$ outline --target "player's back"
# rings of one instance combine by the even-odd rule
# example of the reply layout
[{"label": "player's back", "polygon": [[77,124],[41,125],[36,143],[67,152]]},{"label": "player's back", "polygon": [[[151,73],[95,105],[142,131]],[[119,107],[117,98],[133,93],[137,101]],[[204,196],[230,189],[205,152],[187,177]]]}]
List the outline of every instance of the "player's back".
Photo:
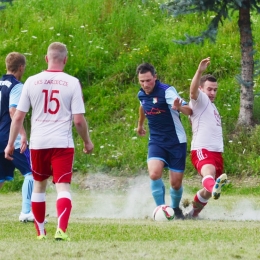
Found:
[{"label": "player's back", "polygon": [[72,114],[85,113],[80,83],[79,83],[78,79],[63,72],[51,71],[45,71],[29,78],[25,83],[23,92],[18,107],[18,109],[25,112],[29,109],[25,102],[29,102],[32,108],[31,129],[30,146],[32,149],[61,147],[74,147],[73,143],[71,127],[72,127]]},{"label": "player's back", "polygon": [[9,111],[9,101],[10,93],[12,89],[15,85],[19,83],[13,75],[4,75],[0,80],[0,151],[3,151],[8,141],[10,129],[11,121],[11,119]]}]

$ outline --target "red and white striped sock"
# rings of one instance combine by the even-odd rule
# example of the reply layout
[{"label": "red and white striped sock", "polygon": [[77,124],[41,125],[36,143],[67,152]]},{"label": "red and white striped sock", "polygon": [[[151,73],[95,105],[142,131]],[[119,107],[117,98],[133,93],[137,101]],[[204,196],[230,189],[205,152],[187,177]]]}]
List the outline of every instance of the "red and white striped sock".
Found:
[{"label": "red and white striped sock", "polygon": [[37,235],[46,235],[46,232],[44,226],[45,217],[46,207],[46,202],[45,193],[35,193],[33,192],[31,197],[32,207],[32,211],[35,219],[34,222],[35,227],[37,231]]},{"label": "red and white striped sock", "polygon": [[201,197],[200,192],[199,194],[199,190],[195,196],[194,195],[193,206],[193,210],[192,215],[193,217],[197,217],[198,215],[207,204],[208,202],[209,201]]},{"label": "red and white striped sock", "polygon": [[56,203],[57,214],[58,220],[58,228],[62,229],[63,232],[66,232],[72,207],[71,196],[70,192],[66,191],[61,191],[63,192],[59,192],[58,195]]}]

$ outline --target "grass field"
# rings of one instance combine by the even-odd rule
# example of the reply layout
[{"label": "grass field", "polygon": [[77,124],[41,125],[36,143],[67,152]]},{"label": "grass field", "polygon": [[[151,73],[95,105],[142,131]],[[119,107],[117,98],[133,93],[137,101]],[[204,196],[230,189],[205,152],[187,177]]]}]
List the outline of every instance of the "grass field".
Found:
[{"label": "grass field", "polygon": [[[260,198],[252,195],[229,195],[229,191],[224,190],[221,198],[217,201],[210,201],[199,220],[172,221],[165,223],[153,222],[151,216],[154,206],[150,193],[147,177],[143,176],[132,180],[120,190],[114,186],[104,189],[100,187],[96,189],[82,190],[75,187],[72,189],[73,201],[73,208],[68,229],[68,233],[71,238],[70,242],[54,241],[53,237],[56,229],[55,205],[56,195],[51,184],[47,194],[47,210],[49,222],[46,226],[48,239],[44,241],[37,241],[34,227],[32,223],[19,223],[18,218],[21,200],[20,193],[13,192],[1,195],[0,212],[0,259],[89,259],[204,259],[260,259],[259,238]],[[185,185],[184,199],[191,200],[194,194],[192,186]]]}]

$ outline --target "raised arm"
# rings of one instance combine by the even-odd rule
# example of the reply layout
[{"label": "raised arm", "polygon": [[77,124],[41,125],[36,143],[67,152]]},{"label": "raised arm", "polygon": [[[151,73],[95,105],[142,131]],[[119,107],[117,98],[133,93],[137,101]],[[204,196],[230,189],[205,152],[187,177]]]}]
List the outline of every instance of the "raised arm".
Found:
[{"label": "raised arm", "polygon": [[196,100],[197,100],[198,96],[199,90],[198,91],[200,84],[200,79],[203,73],[207,68],[210,63],[210,57],[203,59],[200,63],[196,72],[192,80],[190,87],[190,98]]}]

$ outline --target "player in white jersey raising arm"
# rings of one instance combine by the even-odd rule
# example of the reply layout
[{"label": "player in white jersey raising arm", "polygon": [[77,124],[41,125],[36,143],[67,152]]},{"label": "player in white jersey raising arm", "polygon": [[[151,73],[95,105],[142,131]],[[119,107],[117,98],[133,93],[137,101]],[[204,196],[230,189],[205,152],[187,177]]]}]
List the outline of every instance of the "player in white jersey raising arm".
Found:
[{"label": "player in white jersey raising arm", "polygon": [[32,106],[30,143],[31,161],[32,170],[34,181],[34,187],[31,199],[32,203],[32,209],[35,219],[35,227],[37,231],[37,239],[46,240],[46,232],[44,224],[46,205],[46,201],[45,197],[48,177],[52,176],[52,180],[56,187],[57,195],[56,205],[58,221],[57,230],[54,236],[56,240],[63,240],[67,241],[70,239],[66,233],[72,206],[71,200],[70,187],[74,154],[74,145],[72,133],[72,119],[77,131],[83,140],[84,146],[83,153],[91,153],[93,149],[93,144],[90,138],[87,123],[84,116],[85,110],[80,83],[78,79],[63,72],[67,59],[67,49],[65,45],[59,42],[55,42],[49,45],[45,60],[48,64],[48,69],[27,79],[24,85],[19,103],[15,114],[12,121],[8,144],[5,150],[5,157],[12,160],[12,156],[14,149],[14,141],[23,123],[26,114]]},{"label": "player in white jersey raising arm", "polygon": [[202,189],[198,191],[194,198],[192,210],[188,213],[188,217],[196,218],[201,211],[206,205],[211,197],[217,200],[220,196],[222,186],[227,182],[227,175],[223,173],[223,160],[222,156],[223,148],[223,138],[222,133],[221,118],[215,105],[214,102],[217,92],[218,86],[216,78],[209,74],[202,76],[203,72],[205,71],[210,63],[210,59],[209,57],[201,61],[191,83],[190,90],[190,100],[189,104],[193,111],[193,113],[190,117],[192,125],[191,159],[195,168],[202,177]]}]

